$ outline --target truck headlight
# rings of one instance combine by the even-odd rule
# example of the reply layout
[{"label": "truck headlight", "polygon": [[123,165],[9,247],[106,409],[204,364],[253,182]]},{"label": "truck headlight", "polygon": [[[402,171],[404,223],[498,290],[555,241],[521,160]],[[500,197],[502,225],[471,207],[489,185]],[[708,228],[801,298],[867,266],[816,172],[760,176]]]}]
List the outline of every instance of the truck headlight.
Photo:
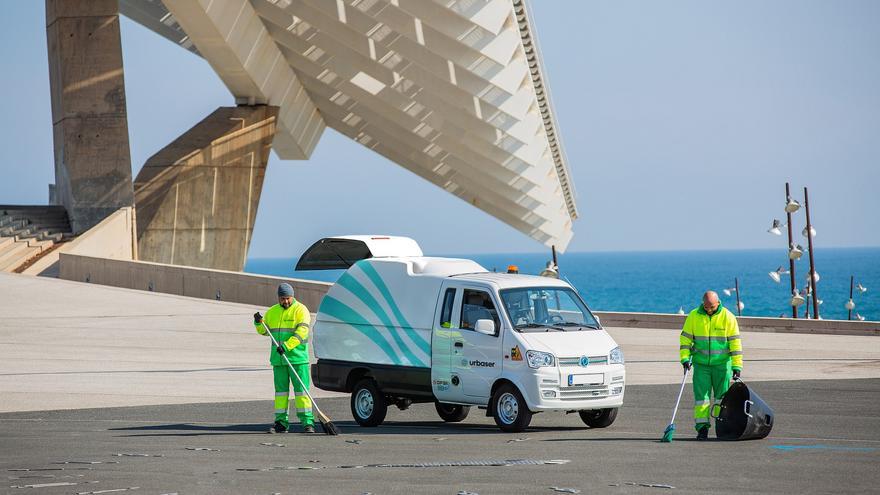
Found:
[{"label": "truck headlight", "polygon": [[553,354],[545,352],[528,350],[527,355],[528,365],[532,368],[536,368],[554,366],[555,360]]},{"label": "truck headlight", "polygon": [[620,347],[616,347],[610,352],[609,359],[609,364],[624,364],[624,356],[622,351]]}]

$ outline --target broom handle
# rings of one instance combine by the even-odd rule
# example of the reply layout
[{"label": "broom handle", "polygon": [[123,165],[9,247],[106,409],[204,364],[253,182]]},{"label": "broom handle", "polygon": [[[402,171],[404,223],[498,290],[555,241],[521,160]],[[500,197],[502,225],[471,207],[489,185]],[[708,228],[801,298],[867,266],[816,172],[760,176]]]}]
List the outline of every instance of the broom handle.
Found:
[{"label": "broom handle", "polygon": [[[319,415],[324,415],[310,394],[308,389],[295,370],[292,364],[287,357],[286,354],[281,354],[284,360],[310,400],[312,405]],[[264,321],[261,320],[261,324],[266,331],[276,348],[280,345],[274,337]]]},{"label": "broom handle", "polygon": [[670,424],[674,423],[675,415],[676,417],[677,412],[686,382],[687,377],[690,371],[689,367],[685,372],[678,395]]}]

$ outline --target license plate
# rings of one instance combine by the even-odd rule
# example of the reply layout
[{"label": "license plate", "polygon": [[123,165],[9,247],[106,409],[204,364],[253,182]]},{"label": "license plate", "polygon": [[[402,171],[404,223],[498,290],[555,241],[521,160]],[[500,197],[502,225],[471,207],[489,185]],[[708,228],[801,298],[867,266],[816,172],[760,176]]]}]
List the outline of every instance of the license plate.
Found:
[{"label": "license plate", "polygon": [[585,385],[604,384],[604,374],[572,374],[568,376],[568,386],[581,385]]}]

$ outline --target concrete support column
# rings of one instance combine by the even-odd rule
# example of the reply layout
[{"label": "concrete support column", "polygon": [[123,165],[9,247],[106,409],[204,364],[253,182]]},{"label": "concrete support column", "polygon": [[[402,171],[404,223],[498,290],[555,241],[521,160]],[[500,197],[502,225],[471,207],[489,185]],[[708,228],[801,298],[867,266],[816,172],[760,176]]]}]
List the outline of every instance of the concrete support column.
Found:
[{"label": "concrete support column", "polygon": [[133,206],[133,195],[122,58],[117,0],[46,0],[46,18],[55,164],[55,202],[66,207],[74,233],[84,232],[121,207]]},{"label": "concrete support column", "polygon": [[243,270],[246,259],[268,159],[276,129],[278,106],[240,106],[236,107],[221,107],[148,160],[139,173],[134,183],[138,233],[138,255],[140,260],[171,264],[236,271]]}]

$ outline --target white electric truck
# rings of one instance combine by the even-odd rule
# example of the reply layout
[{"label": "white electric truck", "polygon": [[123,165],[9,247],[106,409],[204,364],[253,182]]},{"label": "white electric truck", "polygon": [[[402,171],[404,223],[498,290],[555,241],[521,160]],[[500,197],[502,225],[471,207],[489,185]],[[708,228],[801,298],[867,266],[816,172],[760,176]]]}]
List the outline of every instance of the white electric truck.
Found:
[{"label": "white electric truck", "polygon": [[578,412],[584,423],[591,427],[607,427],[614,421],[623,402],[625,383],[624,357],[620,349],[568,283],[552,278],[490,272],[472,260],[425,257],[416,242],[406,237],[373,236],[347,236],[322,239],[310,247],[300,259],[296,269],[346,269],[321,302],[313,328],[313,346],[317,362],[311,373],[318,389],[351,393],[351,412],[361,426],[377,426],[384,421],[389,404],[404,409],[415,402],[433,402],[440,417],[447,422],[463,421],[472,406],[484,407],[503,431],[516,432],[527,428],[533,414],[544,411]]}]

